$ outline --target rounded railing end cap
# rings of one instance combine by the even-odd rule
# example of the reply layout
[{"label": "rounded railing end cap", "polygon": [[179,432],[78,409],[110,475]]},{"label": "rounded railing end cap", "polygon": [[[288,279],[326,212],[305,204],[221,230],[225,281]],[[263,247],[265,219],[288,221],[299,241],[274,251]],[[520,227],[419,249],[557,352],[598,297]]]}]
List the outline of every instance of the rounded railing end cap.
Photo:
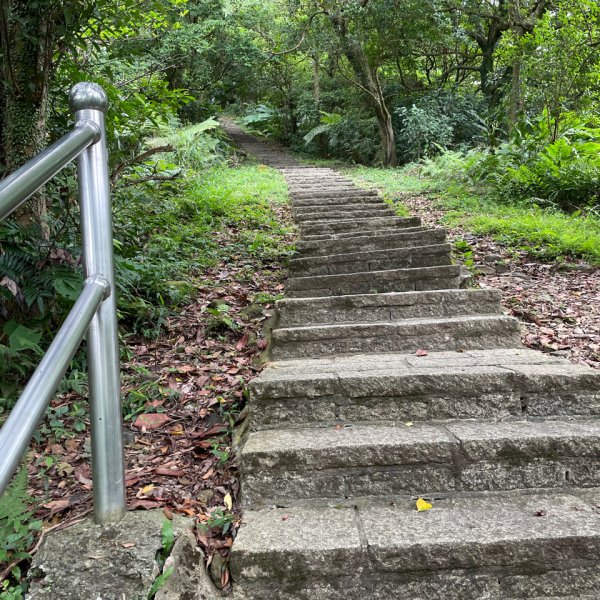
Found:
[{"label": "rounded railing end cap", "polygon": [[106,112],[108,105],[108,99],[106,94],[102,87],[95,83],[91,82],[80,82],[71,89],[69,96],[69,104],[72,111],[75,112],[82,110],[91,109]]}]

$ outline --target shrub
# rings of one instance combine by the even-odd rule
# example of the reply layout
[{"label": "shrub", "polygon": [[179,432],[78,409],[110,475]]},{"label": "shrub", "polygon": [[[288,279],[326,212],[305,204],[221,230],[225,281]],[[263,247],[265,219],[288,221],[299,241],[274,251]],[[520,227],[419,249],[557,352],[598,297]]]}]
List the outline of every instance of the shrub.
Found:
[{"label": "shrub", "polygon": [[449,145],[452,139],[453,130],[449,119],[445,115],[434,112],[429,112],[414,105],[410,108],[400,107],[395,111],[401,118],[402,124],[397,139],[398,148],[406,161],[414,161],[438,153]]}]

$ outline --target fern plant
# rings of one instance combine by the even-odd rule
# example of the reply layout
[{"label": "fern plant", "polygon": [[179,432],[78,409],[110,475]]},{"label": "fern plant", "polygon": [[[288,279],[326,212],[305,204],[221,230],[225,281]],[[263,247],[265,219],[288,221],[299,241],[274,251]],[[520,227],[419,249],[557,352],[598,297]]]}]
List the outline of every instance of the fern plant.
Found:
[{"label": "fern plant", "polygon": [[[27,492],[27,470],[23,467],[14,478],[11,484],[6,491],[0,498],[0,571],[4,570],[9,565],[18,561],[30,558],[28,551],[33,545],[35,533],[41,529],[43,523],[38,520],[32,520],[33,513],[32,506],[33,500]],[[18,566],[13,566],[9,580],[0,583],[0,598],[20,598],[22,589],[19,584],[21,577],[21,572]]]}]

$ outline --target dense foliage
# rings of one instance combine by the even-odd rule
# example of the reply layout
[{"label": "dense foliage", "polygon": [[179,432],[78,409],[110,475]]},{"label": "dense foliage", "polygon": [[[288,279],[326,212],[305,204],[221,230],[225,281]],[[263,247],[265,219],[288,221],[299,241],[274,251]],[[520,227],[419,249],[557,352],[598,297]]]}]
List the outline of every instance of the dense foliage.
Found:
[{"label": "dense foliage", "polygon": [[594,0],[491,1],[487,0],[412,2],[408,0],[357,0],[353,2],[323,2],[297,1],[271,5],[274,16],[265,45],[271,56],[271,71],[278,73],[264,87],[257,104],[247,106],[243,122],[252,129],[277,138],[309,154],[368,164],[380,162],[389,166],[433,157],[447,151],[479,152],[466,163],[471,173],[488,183],[501,199],[532,201],[566,210],[589,209],[597,206],[597,159],[600,135],[596,120],[600,103],[600,9]]}]

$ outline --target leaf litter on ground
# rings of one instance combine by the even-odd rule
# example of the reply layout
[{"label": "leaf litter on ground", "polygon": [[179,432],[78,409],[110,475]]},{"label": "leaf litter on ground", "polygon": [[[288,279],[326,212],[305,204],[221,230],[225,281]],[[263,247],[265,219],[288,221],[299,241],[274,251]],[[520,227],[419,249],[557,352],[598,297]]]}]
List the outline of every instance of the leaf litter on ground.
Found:
[{"label": "leaf litter on ground", "polygon": [[[122,392],[127,419],[124,424],[127,502],[129,510],[162,509],[169,518],[178,513],[194,519],[197,525],[196,536],[207,557],[208,565],[219,563],[221,571],[213,577],[227,587],[229,583],[228,554],[240,522],[239,483],[233,448],[233,430],[247,418],[245,386],[265,367],[260,357],[267,345],[265,325],[273,315],[274,301],[283,291],[286,274],[282,259],[264,259],[235,254],[203,273],[197,287],[194,301],[169,318],[163,335],[156,340],[128,338],[126,351],[130,358],[122,364]],[[34,440],[28,457],[29,493],[40,502],[34,518],[43,519],[46,532],[64,523],[77,522],[92,509],[89,426],[89,419],[84,416],[82,431],[76,432],[65,423],[65,435],[50,431]],[[52,407],[71,405],[85,400],[72,391],[53,400]],[[273,205],[278,221],[292,223],[288,206]],[[219,235],[224,245],[238,232],[225,230]],[[294,242],[292,233],[287,242]]]},{"label": "leaf litter on ground", "polygon": [[600,305],[598,301],[600,286],[600,269],[581,261],[559,262],[545,262],[524,248],[512,248],[488,235],[476,235],[458,226],[448,227],[444,221],[446,212],[432,196],[408,194],[400,194],[398,199],[422,219],[424,224],[434,227],[445,227],[448,231],[450,241],[468,244],[473,281],[478,287],[499,289],[502,295],[502,304],[507,313],[519,319],[524,326],[522,341],[527,347],[567,358],[573,362],[600,369]]}]

